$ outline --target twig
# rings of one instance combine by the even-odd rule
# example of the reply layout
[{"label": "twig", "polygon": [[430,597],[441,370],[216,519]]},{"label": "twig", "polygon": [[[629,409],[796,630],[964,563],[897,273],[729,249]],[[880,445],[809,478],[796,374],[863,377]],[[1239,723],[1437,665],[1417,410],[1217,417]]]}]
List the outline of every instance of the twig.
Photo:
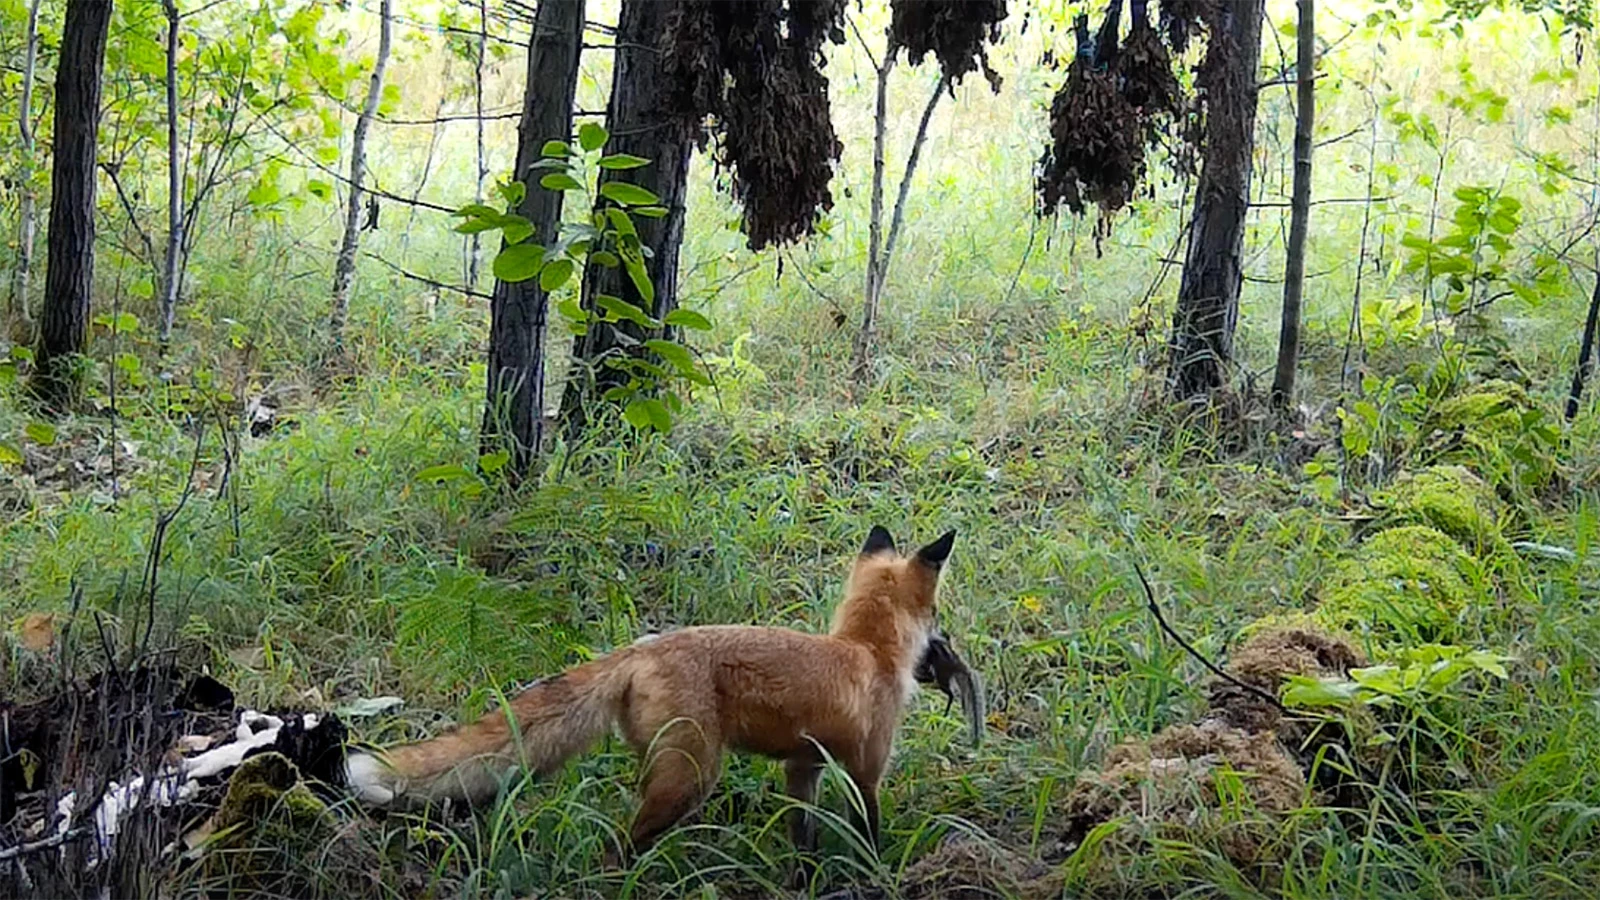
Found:
[{"label": "twig", "polygon": [[1018,284],[1021,276],[1030,258],[1036,239],[1039,220],[1039,216],[1032,216],[1030,222],[1030,233],[1025,249],[1002,300],[1002,305],[1009,303]]},{"label": "twig", "polygon": [[461,286],[444,283],[409,271],[385,259],[372,251],[364,251],[363,255],[379,262],[405,277],[436,288],[450,291],[479,299],[492,300],[492,295],[477,291]]},{"label": "twig", "polygon": [[158,515],[152,535],[141,589],[146,592],[147,620],[144,634],[140,642],[140,654],[146,652],[153,629],[156,599],[158,591],[160,560],[167,531],[186,506],[194,491],[195,477],[200,461],[205,431],[205,422],[197,422],[195,444],[184,486],[177,503],[171,510]]},{"label": "twig", "polygon": [[45,850],[51,849],[87,836],[89,830],[83,827],[77,827],[39,840],[10,847],[0,848],[0,862],[4,862]]},{"label": "twig", "polygon": [[[1275,696],[1260,688],[1245,682],[1216,665],[1188,642],[1170,624],[1164,615],[1141,565],[1135,555],[1129,555],[1132,565],[1145,594],[1148,608],[1154,616],[1162,630],[1187,653],[1215,675],[1220,678],[1268,703],[1285,715],[1293,714]],[[1132,545],[1132,537],[1124,536]]]}]

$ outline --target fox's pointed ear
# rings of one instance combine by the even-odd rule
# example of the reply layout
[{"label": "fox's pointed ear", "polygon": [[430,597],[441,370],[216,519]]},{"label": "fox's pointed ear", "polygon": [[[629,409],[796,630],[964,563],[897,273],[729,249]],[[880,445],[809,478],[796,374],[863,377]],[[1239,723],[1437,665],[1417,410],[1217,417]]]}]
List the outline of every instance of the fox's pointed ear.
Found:
[{"label": "fox's pointed ear", "polygon": [[943,535],[935,541],[918,550],[916,556],[918,560],[935,569],[940,569],[951,553],[956,532],[952,530]]},{"label": "fox's pointed ear", "polygon": [[880,526],[874,524],[862,548],[861,555],[868,556],[887,552],[892,553],[897,552],[893,538],[887,530]]}]

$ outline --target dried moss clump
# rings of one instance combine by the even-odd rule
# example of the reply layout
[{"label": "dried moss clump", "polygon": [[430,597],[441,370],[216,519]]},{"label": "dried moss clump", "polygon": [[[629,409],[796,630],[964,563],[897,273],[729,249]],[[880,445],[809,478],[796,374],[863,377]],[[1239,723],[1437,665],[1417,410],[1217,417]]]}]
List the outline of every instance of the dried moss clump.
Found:
[{"label": "dried moss clump", "polygon": [[1173,840],[1217,850],[1242,869],[1253,869],[1280,860],[1292,841],[1286,832],[1287,814],[1301,807],[1307,788],[1304,774],[1271,733],[1251,734],[1214,719],[1197,724],[1168,727],[1148,741],[1128,742],[1113,749],[1100,770],[1082,777],[1067,800],[1065,841],[1076,846],[1096,825],[1121,820],[1121,824],[1097,851],[1111,878],[1118,866],[1145,851],[1152,840]]},{"label": "dried moss clump", "polygon": [[1315,615],[1318,620],[1333,627],[1396,634],[1425,641],[1447,640],[1452,636],[1473,594],[1470,584],[1478,573],[1478,565],[1449,535],[1428,526],[1410,525],[1380,531],[1363,543],[1356,553],[1336,566]]},{"label": "dried moss clump", "polygon": [[1456,539],[1471,553],[1498,551],[1506,542],[1499,528],[1504,506],[1490,486],[1465,467],[1458,465],[1441,465],[1404,475],[1388,490],[1374,496],[1374,502],[1383,509],[1382,521],[1389,524],[1418,524],[1430,526]]},{"label": "dried moss clump", "polygon": [[[751,249],[795,241],[811,233],[822,211],[832,209],[831,174],[842,148],[831,122],[827,78],[822,72],[824,42],[843,43],[844,0],[744,0],[738,3],[685,0],[669,14],[663,34],[662,76],[670,81],[669,100],[675,112],[697,119],[711,117],[717,140],[716,164],[731,176],[731,192],[744,209],[743,226]],[[707,134],[701,133],[701,148],[706,146]]]},{"label": "dried moss clump", "polygon": [[892,0],[891,43],[904,49],[913,63],[920,62],[930,52],[938,58],[943,76],[953,84],[958,82],[968,73],[981,68],[992,89],[998,93],[1002,79],[989,65],[984,47],[985,42],[994,43],[1000,39],[1000,24],[1007,14],[1005,0]]},{"label": "dried moss clump", "polygon": [[1022,900],[1043,900],[1062,896],[1062,880],[1060,875],[1041,862],[989,841],[984,841],[962,833],[954,833],[936,849],[919,859],[905,870],[900,886],[902,896],[916,900],[939,898],[946,900],[985,900],[996,897],[1018,898]]},{"label": "dried moss clump", "polygon": [[[1306,621],[1302,624],[1274,625],[1255,631],[1229,658],[1227,670],[1233,677],[1274,697],[1279,695],[1284,684],[1293,676],[1328,678],[1346,675],[1350,669],[1367,665],[1365,655],[1349,640]],[[1270,732],[1280,728],[1281,711],[1258,695],[1223,679],[1215,679],[1209,689],[1209,706],[1212,714],[1232,726],[1251,733]]]}]

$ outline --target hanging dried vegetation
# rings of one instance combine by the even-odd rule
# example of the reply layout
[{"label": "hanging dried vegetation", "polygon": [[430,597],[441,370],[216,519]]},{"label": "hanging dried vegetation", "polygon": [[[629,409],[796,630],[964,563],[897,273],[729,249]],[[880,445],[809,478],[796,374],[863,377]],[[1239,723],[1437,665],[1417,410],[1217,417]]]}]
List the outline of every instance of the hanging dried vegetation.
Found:
[{"label": "hanging dried vegetation", "polygon": [[1051,142],[1041,157],[1037,183],[1041,214],[1053,213],[1063,206],[1080,216],[1091,203],[1102,211],[1096,230],[1097,239],[1108,232],[1112,215],[1130,203],[1140,188],[1151,189],[1145,181],[1148,148],[1166,143],[1173,163],[1182,170],[1192,167],[1199,138],[1198,107],[1185,96],[1174,68],[1174,59],[1215,15],[1220,0],[1163,0],[1160,30],[1149,21],[1148,0],[1132,0],[1130,33],[1118,46],[1123,2],[1111,0],[1097,37],[1090,39],[1087,15],[1075,21],[1077,50],[1064,83],[1051,105]]},{"label": "hanging dried vegetation", "polygon": [[702,150],[714,133],[718,168],[729,175],[731,191],[744,210],[743,229],[753,250],[794,241],[811,233],[821,212],[832,208],[833,199],[829,186],[834,164],[843,149],[831,122],[827,78],[822,72],[824,42],[842,43],[845,0],[745,0],[736,4],[709,0],[679,0],[666,18],[662,66],[675,112],[712,121],[711,131],[701,133]]},{"label": "hanging dried vegetation", "polygon": [[1007,16],[1006,0],[891,0],[892,17],[889,32],[891,45],[904,49],[913,65],[932,53],[938,58],[943,76],[953,85],[967,74],[980,68],[993,91],[999,92],[1002,78],[989,65],[984,44],[999,42],[1001,23]]}]

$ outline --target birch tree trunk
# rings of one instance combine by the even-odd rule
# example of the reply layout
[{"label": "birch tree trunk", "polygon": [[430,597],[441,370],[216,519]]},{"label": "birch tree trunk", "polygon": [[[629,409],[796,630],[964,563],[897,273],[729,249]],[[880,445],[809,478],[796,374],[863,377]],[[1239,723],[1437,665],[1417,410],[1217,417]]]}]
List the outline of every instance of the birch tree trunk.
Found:
[{"label": "birch tree trunk", "polygon": [[367,132],[378,107],[391,43],[391,0],[380,0],[380,37],[379,48],[366,99],[352,136],[350,184],[343,236],[335,265],[330,333],[336,353],[342,350],[360,235]]},{"label": "birch tree trunk", "polygon": [[23,340],[31,329],[31,313],[28,302],[36,227],[35,197],[33,183],[36,147],[31,115],[39,39],[37,25],[41,0],[31,0],[26,35],[19,118],[22,161],[19,176],[19,205],[18,254],[11,284],[10,315]]}]

